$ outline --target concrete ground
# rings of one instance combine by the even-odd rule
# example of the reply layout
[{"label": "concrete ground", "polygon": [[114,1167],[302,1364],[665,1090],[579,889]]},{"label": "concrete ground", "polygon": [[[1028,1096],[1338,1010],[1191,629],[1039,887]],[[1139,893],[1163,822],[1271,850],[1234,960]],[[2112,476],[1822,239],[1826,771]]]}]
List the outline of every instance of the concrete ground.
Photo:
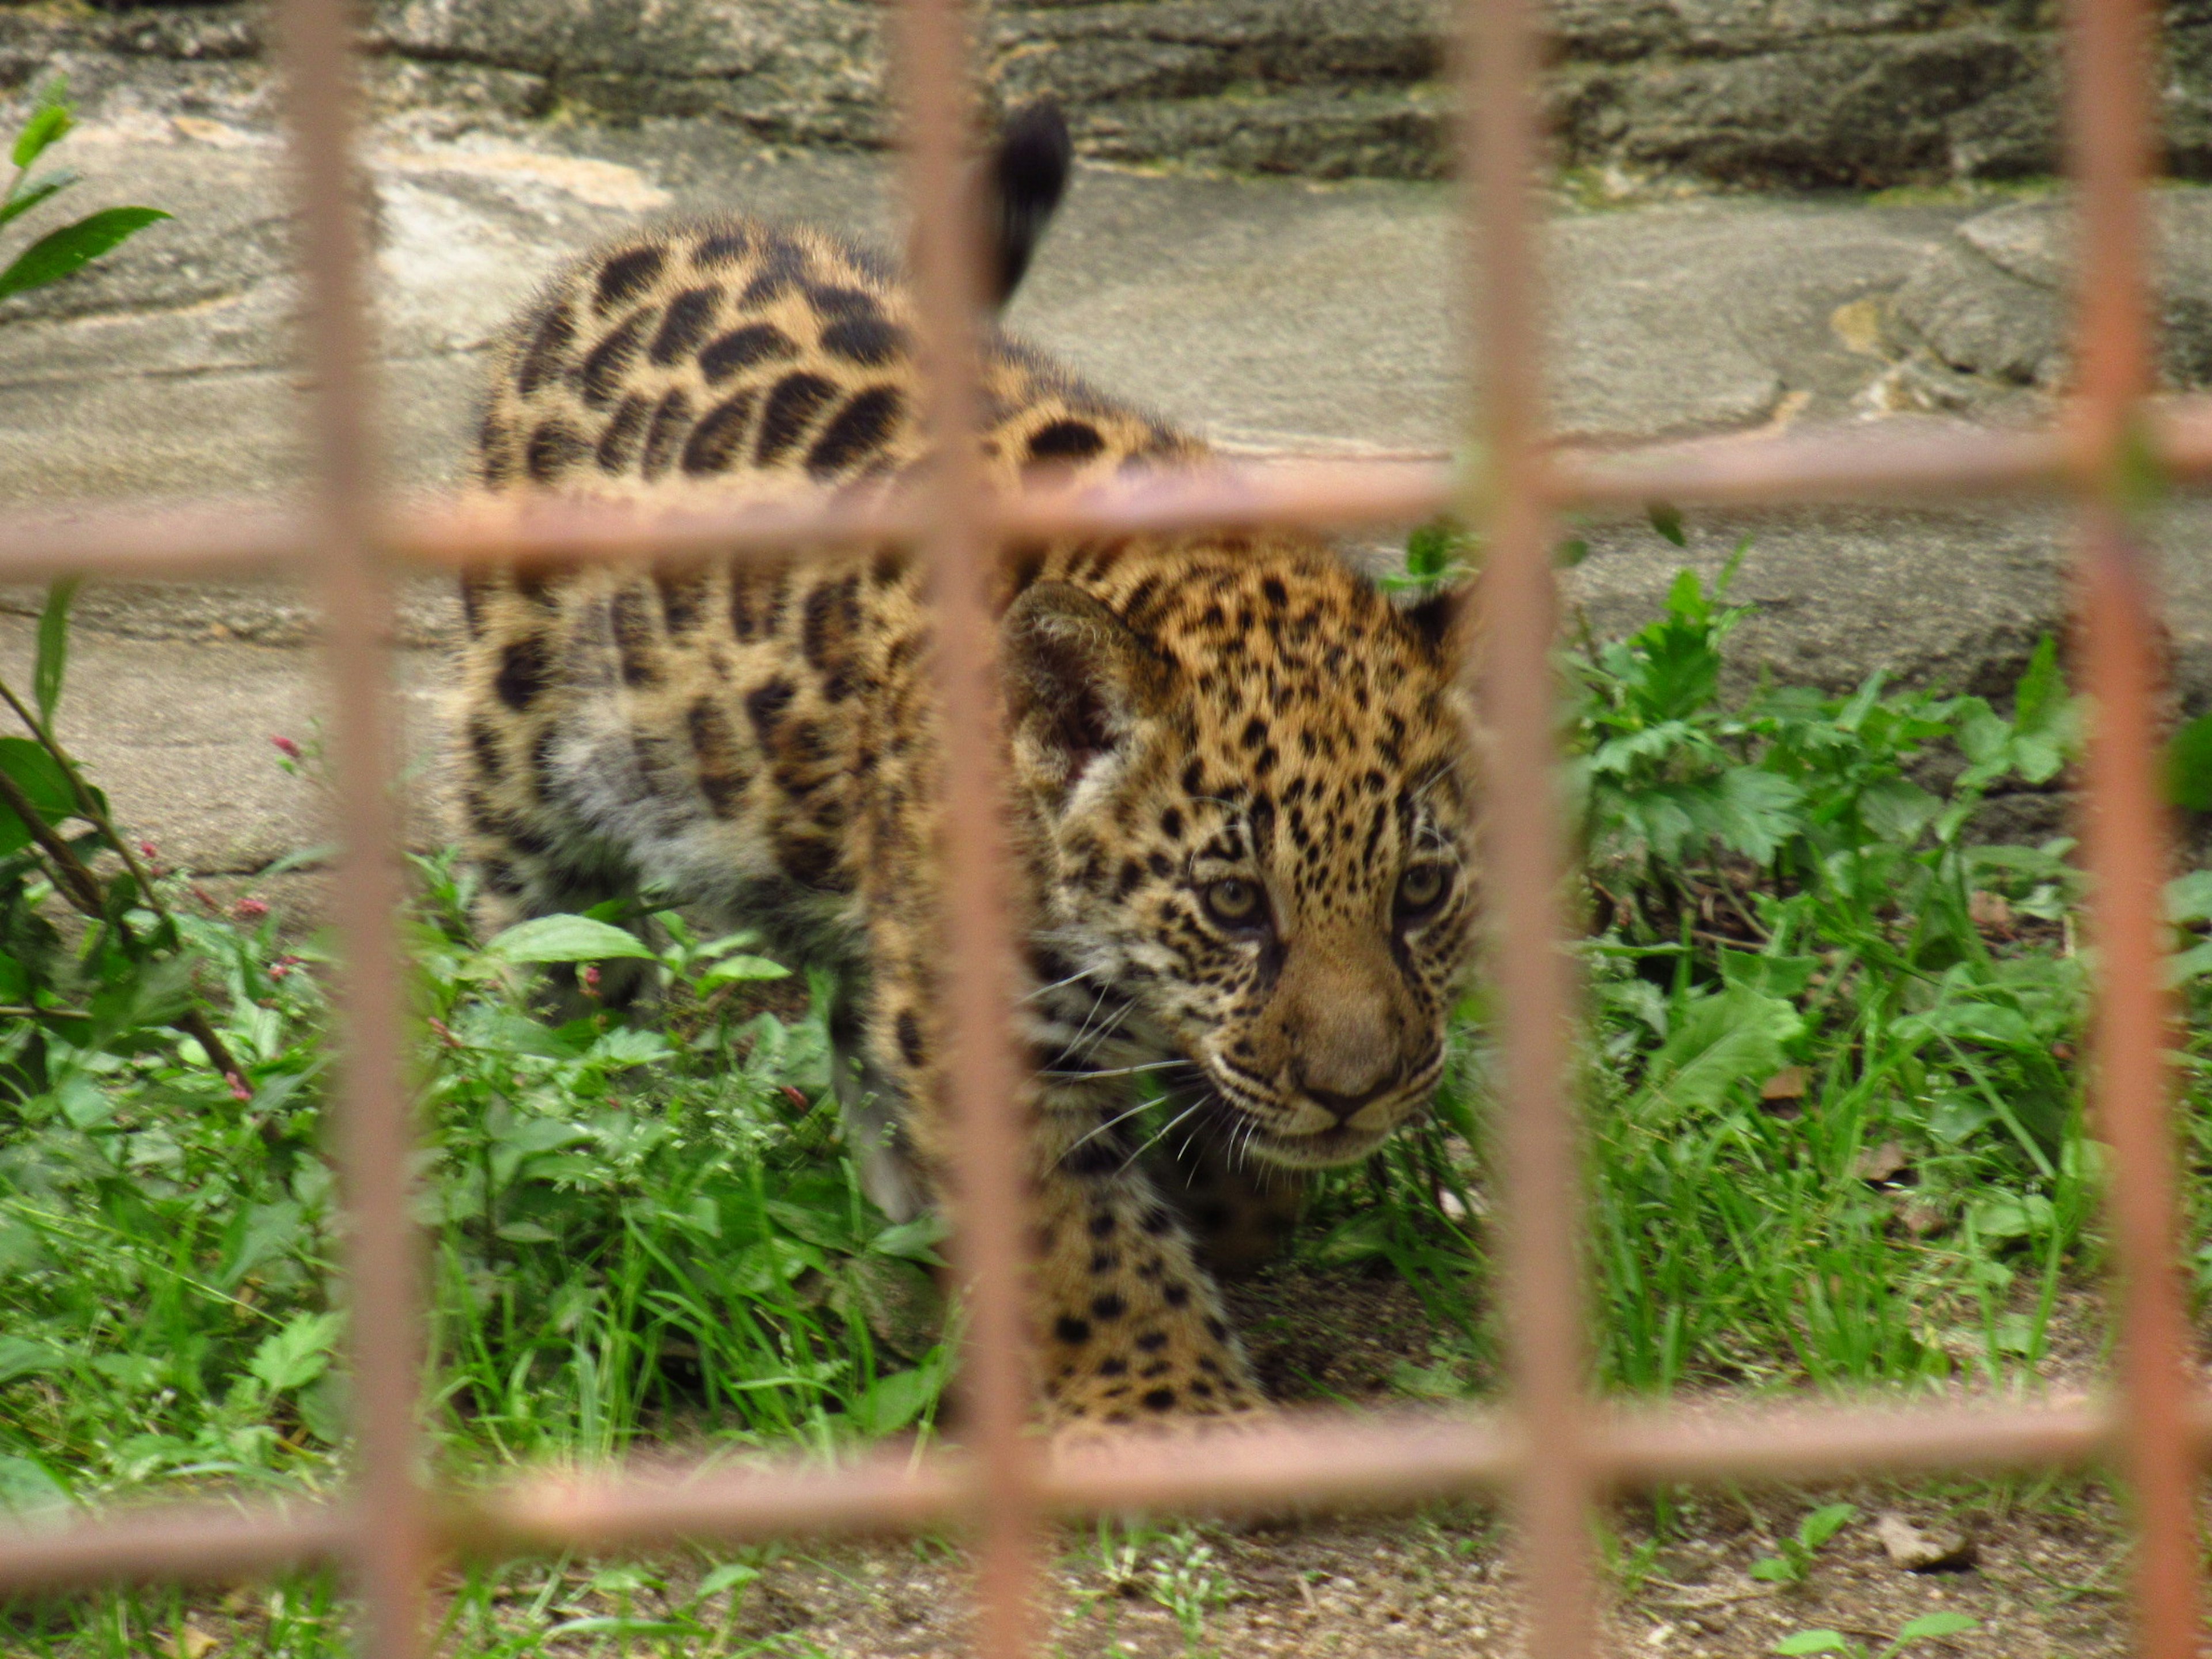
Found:
[{"label": "concrete ground", "polygon": [[[1462,298],[1452,194],[1443,185],[1153,177],[1085,168],[1010,321],[1110,391],[1153,406],[1242,453],[1443,453],[1466,397],[1452,319]],[[147,115],[73,135],[64,157],[87,176],[79,209],[141,200],[176,214],[77,280],[0,305],[0,498],[14,503],[283,492],[301,483],[306,392],[296,368],[282,151],[270,134],[195,118]],[[1851,200],[1697,199],[1560,216],[1550,246],[1557,422],[1569,435],[1610,441],[1704,432],[1757,434],[1795,423],[2036,418],[2039,393],[1942,367],[1901,331],[1889,299],[1956,246],[1970,204],[1884,206]],[[643,216],[737,206],[830,221],[885,242],[897,222],[877,157],[767,152],[719,129],[670,122],[617,131],[556,126],[447,137],[423,118],[380,130],[373,152],[382,376],[391,471],[404,488],[434,490],[456,475],[483,355],[503,320],[562,255]],[[323,838],[313,788],[277,770],[270,736],[308,734],[318,698],[311,609],[298,594],[246,586],[88,588],[62,725],[119,805],[176,863],[242,874]],[[1842,687],[1879,665],[1909,678],[2002,692],[2041,634],[2062,626],[2063,520],[2051,512],[1960,507],[1940,512],[1812,511],[1693,524],[1696,556],[1711,562],[1748,530],[1758,540],[1739,589],[1762,607],[1743,642],[1780,674]],[[1571,592],[1602,628],[1646,616],[1679,558],[1642,526],[1598,526]],[[2212,574],[2197,556],[2204,510],[2189,506],[2174,514],[2170,616],[2185,699],[2212,700]],[[402,688],[418,756],[434,751],[439,655],[454,614],[440,585],[411,588],[403,627]],[[25,676],[35,593],[1,591],[0,672]]]}]

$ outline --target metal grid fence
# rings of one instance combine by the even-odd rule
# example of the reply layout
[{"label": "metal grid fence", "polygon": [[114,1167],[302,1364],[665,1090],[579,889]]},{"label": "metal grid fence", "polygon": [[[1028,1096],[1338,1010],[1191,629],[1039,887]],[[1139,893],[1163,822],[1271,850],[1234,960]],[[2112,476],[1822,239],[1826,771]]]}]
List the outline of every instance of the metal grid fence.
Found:
[{"label": "metal grid fence", "polygon": [[[958,445],[919,498],[872,507],[745,508],[641,520],[577,505],[405,511],[380,494],[355,165],[355,80],[343,0],[284,0],[283,21],[307,279],[317,462],[313,496],[297,511],[207,502],[162,511],[16,514],[0,526],[0,571],[11,580],[64,569],[145,575],[293,572],[319,580],[326,612],[339,813],[349,846],[336,902],[345,939],[343,1146],[358,1476],[343,1502],[178,1505],[52,1528],[0,1529],[0,1594],[103,1583],[228,1577],[325,1563],[346,1570],[365,1607],[365,1651],[383,1659],[422,1651],[428,1572],[444,1556],[965,1525],[980,1547],[979,1653],[1006,1659],[1032,1650],[1040,1523],[1048,1514],[1395,1504],[1483,1491],[1508,1497],[1519,1516],[1531,1654],[1547,1659],[1589,1654],[1595,1636],[1584,1514],[1603,1491],[1632,1484],[2108,1462],[2131,1490],[2140,1651],[2163,1659],[2200,1650],[2195,1483],[2212,1437],[2212,1401],[2194,1388],[2179,1261],[2159,896],[2169,856],[2155,777],[2159,633],[2128,492],[2149,458],[2179,481],[2212,477],[2212,400],[2144,402],[2151,386],[2144,185],[2152,169],[2150,0],[2073,0],[2068,16],[2069,124],[2081,223],[2077,382],[2063,419],[2047,432],[1790,437],[1591,455],[1549,446],[1543,434],[1534,0],[1465,0],[1467,174],[1483,258],[1468,298],[1485,387],[1473,489],[1439,467],[1383,464],[1218,470],[1066,496],[991,499]],[[396,918],[401,896],[388,655],[393,572],[405,563],[760,553],[893,534],[919,540],[937,560],[943,663],[976,662],[990,647],[981,563],[1006,537],[1245,525],[1406,522],[1449,507],[1480,507],[1492,534],[1483,592],[1491,644],[1480,689],[1494,745],[1486,851],[1500,990],[1512,1403],[1502,1410],[1407,1421],[1296,1419],[1209,1447],[1203,1460],[1162,1445],[1054,1460],[1024,1430],[1018,1180],[989,717],[980,678],[948,672],[950,907],[955,1098],[963,1133],[961,1265],[972,1287],[963,1443],[925,1456],[653,1474],[526,1478],[473,1496],[433,1489],[416,1423],[422,1327],[405,1174],[411,1135]],[[1567,1082],[1572,994],[1559,897],[1565,847],[1551,775],[1552,514],[1667,500],[1726,505],[2064,490],[2079,500],[2079,659],[2096,708],[2087,767],[2087,841],[2100,976],[2094,1039],[2096,1123],[2110,1144],[2121,1366],[2116,1399],[2059,1407],[1624,1413],[1591,1404],[1583,1383],[1577,1147]],[[915,264],[934,430],[972,428],[975,253],[960,152],[969,113],[964,18],[956,0],[900,0],[896,20],[912,199],[923,205]]]}]

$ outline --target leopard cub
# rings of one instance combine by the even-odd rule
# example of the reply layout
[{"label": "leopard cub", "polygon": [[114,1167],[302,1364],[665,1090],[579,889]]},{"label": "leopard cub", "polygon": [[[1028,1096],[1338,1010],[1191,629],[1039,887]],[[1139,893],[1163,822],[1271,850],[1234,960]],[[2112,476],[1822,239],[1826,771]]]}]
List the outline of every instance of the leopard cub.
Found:
[{"label": "leopard cub", "polygon": [[[1446,600],[1401,607],[1307,534],[1132,535],[1007,550],[995,576],[1010,843],[1025,981],[1018,988],[1035,1240],[1034,1338],[1040,1385],[1054,1421],[1116,1424],[1250,1411],[1262,1398],[1212,1277],[1265,1253],[1294,1211],[1300,1173],[1363,1158],[1425,1103],[1443,1065],[1445,1019],[1473,948],[1473,771]],[[471,850],[498,921],[578,908],[644,886],[762,931],[785,953],[838,970],[847,992],[832,1020],[848,1127],[872,1197],[896,1217],[936,1200],[945,1175],[939,778],[944,744],[921,572],[896,549],[796,559],[473,574],[465,584],[459,757]],[[894,266],[821,231],[724,216],[643,228],[570,264],[516,323],[496,363],[474,464],[489,491],[720,496],[894,480],[925,459],[909,293]],[[1092,390],[1025,345],[991,331],[984,342],[982,464],[995,488],[1042,468],[1079,479],[1201,459],[1200,442]],[[991,167],[1001,294],[1017,279],[1067,173],[1066,130],[1049,109],[1016,117]],[[1138,1090],[1173,1133],[1147,1152]]]}]

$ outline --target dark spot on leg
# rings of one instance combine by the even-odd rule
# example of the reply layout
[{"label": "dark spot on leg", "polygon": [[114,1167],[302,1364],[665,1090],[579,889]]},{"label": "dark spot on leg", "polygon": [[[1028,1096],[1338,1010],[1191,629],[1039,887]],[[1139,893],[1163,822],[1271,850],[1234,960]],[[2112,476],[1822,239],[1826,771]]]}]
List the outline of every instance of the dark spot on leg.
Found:
[{"label": "dark spot on leg", "polygon": [[625,397],[602,431],[596,451],[597,464],[602,471],[615,476],[625,471],[634,459],[647,420],[651,406],[647,399],[635,394]]},{"label": "dark spot on leg", "polygon": [[826,425],[805,457],[807,472],[819,480],[832,477],[879,451],[903,414],[903,396],[896,386],[879,386],[863,390],[847,402]]},{"label": "dark spot on leg", "polygon": [[1119,1295],[1108,1291],[1096,1297],[1091,1303],[1091,1311],[1094,1318],[1103,1322],[1119,1318],[1127,1311],[1126,1304]]},{"label": "dark spot on leg", "polygon": [[754,689],[745,698],[746,712],[763,748],[770,748],[778,725],[796,694],[796,689],[789,680],[775,676]]},{"label": "dark spot on leg", "polygon": [[1141,1398],[1141,1403],[1146,1409],[1156,1412],[1165,1412],[1173,1408],[1176,1401],[1176,1394],[1171,1387],[1159,1387],[1147,1391]]},{"label": "dark spot on leg", "polygon": [[690,633],[698,624],[708,592],[708,581],[705,573],[695,568],[656,568],[652,576],[659,594],[664,623],[670,635],[678,636]]},{"label": "dark spot on leg", "polygon": [[1119,1357],[1113,1357],[1102,1360],[1097,1369],[1097,1375],[1102,1377],[1118,1377],[1127,1374],[1128,1368],[1127,1360]]},{"label": "dark spot on leg", "polygon": [[668,368],[694,351],[711,325],[723,292],[717,287],[704,287],[684,290],[670,301],[661,325],[650,347],[649,357],[655,364]]},{"label": "dark spot on leg", "polygon": [[861,367],[883,367],[907,349],[908,339],[905,331],[878,314],[841,318],[823,331],[819,342],[824,352]]},{"label": "dark spot on leg", "polygon": [[1164,1298],[1167,1305],[1172,1308],[1180,1308],[1187,1304],[1190,1297],[1190,1290],[1188,1285],[1177,1281],[1165,1286],[1163,1292]]},{"label": "dark spot on leg", "polygon": [[1115,1226],[1115,1218],[1113,1212],[1108,1210],[1101,1210],[1093,1213],[1088,1220],[1088,1230],[1092,1237],[1103,1239],[1109,1237],[1114,1232]]},{"label": "dark spot on leg", "polygon": [[684,430],[690,420],[690,399],[681,388],[668,391],[655,410],[646,440],[639,471],[648,481],[664,474],[676,458]]},{"label": "dark spot on leg", "polygon": [[603,315],[632,301],[646,291],[658,276],[665,259],[661,248],[646,246],[613,257],[601,267],[595,291],[595,309]]},{"label": "dark spot on leg", "polygon": [[1088,1271],[1094,1275],[1102,1275],[1114,1271],[1119,1264],[1119,1257],[1110,1252],[1100,1252],[1092,1255],[1088,1265]]},{"label": "dark spot on leg", "polygon": [[687,727],[697,763],[699,784],[717,817],[733,817],[750,780],[738,747],[736,734],[722,708],[713,699],[702,697],[694,702],[687,714]]},{"label": "dark spot on leg", "polygon": [[497,733],[480,713],[471,716],[467,723],[467,732],[471,752],[478,770],[487,781],[496,782],[504,775],[505,765]]},{"label": "dark spot on leg", "polygon": [[1096,428],[1085,422],[1066,419],[1048,423],[1029,439],[1028,450],[1031,462],[1080,461],[1098,454],[1104,447],[1104,441]]},{"label": "dark spot on leg", "polygon": [[732,226],[703,236],[694,249],[693,257],[694,264],[704,270],[740,262],[750,252],[750,239],[741,227]]},{"label": "dark spot on leg", "polygon": [[757,324],[742,327],[720,337],[700,353],[698,362],[702,374],[710,386],[715,386],[743,370],[763,362],[791,358],[798,355],[797,343],[773,325]]},{"label": "dark spot on leg", "polygon": [[1142,1333],[1136,1340],[1136,1346],[1141,1351],[1150,1353],[1158,1352],[1167,1346],[1169,1339],[1165,1332],[1155,1329]]},{"label": "dark spot on leg", "polygon": [[1088,1340],[1092,1334],[1090,1326],[1082,1319],[1068,1316],[1061,1316],[1054,1322],[1054,1333],[1058,1340],[1073,1345],[1079,1345]]},{"label": "dark spot on leg", "polygon": [[757,399],[755,392],[745,389],[717,405],[701,419],[684,449],[682,468],[688,474],[696,476],[727,471],[744,445]]},{"label": "dark spot on leg", "polygon": [[510,863],[503,860],[487,857],[478,860],[478,866],[485,884],[494,892],[504,897],[518,897],[525,891],[525,885]]},{"label": "dark spot on leg", "polygon": [[926,1050],[919,1020],[911,1009],[900,1012],[896,1023],[896,1036],[901,1054],[908,1065],[918,1067],[925,1062]]},{"label": "dark spot on leg", "polygon": [[656,686],[660,680],[659,642],[647,613],[642,587],[634,583],[621,587],[611,599],[611,620],[623,684],[635,689]]},{"label": "dark spot on leg", "polygon": [[799,441],[810,422],[836,392],[830,382],[817,375],[797,372],[781,380],[769,392],[763,410],[755,455],[756,465],[764,467],[771,465]]},{"label": "dark spot on leg", "polygon": [[802,282],[807,274],[807,261],[804,252],[793,243],[780,239],[771,241],[763,251],[761,265],[738,299],[740,309],[752,309],[772,301]]},{"label": "dark spot on leg", "polygon": [[566,370],[568,354],[575,341],[574,317],[566,304],[559,304],[545,313],[536,329],[517,370],[516,386],[526,398],[559,378]]},{"label": "dark spot on leg", "polygon": [[548,656],[545,641],[540,635],[530,635],[509,641],[504,647],[495,685],[498,696],[510,708],[519,711],[526,710],[545,687],[548,671]]},{"label": "dark spot on leg", "polygon": [[550,419],[540,423],[531,436],[526,452],[526,467],[532,479],[542,483],[552,483],[583,458],[590,447],[581,435],[561,420]]},{"label": "dark spot on leg", "polygon": [[480,422],[477,436],[479,476],[485,483],[495,486],[504,483],[512,476],[514,465],[514,448],[510,429],[493,415],[487,414]]},{"label": "dark spot on leg", "polygon": [[844,286],[826,284],[809,288],[806,298],[819,314],[838,319],[871,317],[879,313],[879,307],[875,296],[863,290]]},{"label": "dark spot on leg", "polygon": [[653,313],[648,308],[632,314],[605,336],[585,357],[579,369],[579,386],[583,400],[589,408],[601,408],[614,401],[621,388],[621,380],[638,351]]},{"label": "dark spot on leg", "polygon": [[1121,1147],[1106,1137],[1095,1137],[1069,1150],[1060,1159],[1060,1167],[1069,1174],[1080,1177],[1095,1177],[1115,1172],[1121,1165],[1123,1156]]}]

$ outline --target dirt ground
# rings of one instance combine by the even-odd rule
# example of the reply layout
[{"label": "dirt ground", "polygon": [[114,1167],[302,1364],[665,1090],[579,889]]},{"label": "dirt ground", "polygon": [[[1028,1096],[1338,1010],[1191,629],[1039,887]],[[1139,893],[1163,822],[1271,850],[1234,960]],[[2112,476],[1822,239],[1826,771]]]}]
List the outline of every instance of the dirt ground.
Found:
[{"label": "dirt ground", "polygon": [[[1874,1659],[1908,1621],[1942,1611],[1972,1617],[1975,1627],[1910,1650],[1995,1659],[2097,1659],[2129,1650],[2123,1518],[2097,1480],[2056,1477],[1846,1482],[1820,1489],[1673,1493],[1663,1517],[1651,1497],[1616,1503],[1601,1530],[1600,1650],[1620,1659],[1753,1659],[1795,1632],[1832,1630]],[[1121,1524],[1055,1534],[1046,1594],[1049,1652],[1060,1659],[1243,1659],[1246,1656],[1513,1656],[1523,1648],[1510,1530],[1493,1507],[1466,1502],[1413,1514],[1281,1523]],[[587,1588],[597,1563],[526,1565],[504,1574],[489,1622],[442,1646],[452,1653],[788,1655],[793,1659],[950,1659],[966,1651],[967,1568],[956,1542],[925,1537],[870,1542],[795,1543],[744,1556],[759,1571],[736,1593],[696,1595],[717,1561],[694,1552],[662,1559],[627,1584]],[[1393,1396],[1392,1373],[1429,1353],[1432,1328],[1402,1281],[1358,1273],[1282,1270],[1235,1292],[1261,1370],[1280,1397],[1381,1401]],[[258,1651],[270,1592],[252,1587],[194,1599],[185,1626],[191,1659]],[[2062,1307],[2045,1382],[2069,1392],[2094,1382],[2100,1361],[2094,1300],[2079,1295]],[[1812,1556],[1801,1583],[1767,1583],[1751,1575],[1819,1504],[1850,1503],[1857,1515]],[[622,1640],[597,1621],[684,1612],[712,1638]],[[1880,1532],[1899,1520],[1949,1549],[1940,1566],[1911,1571],[1893,1561]]]}]

